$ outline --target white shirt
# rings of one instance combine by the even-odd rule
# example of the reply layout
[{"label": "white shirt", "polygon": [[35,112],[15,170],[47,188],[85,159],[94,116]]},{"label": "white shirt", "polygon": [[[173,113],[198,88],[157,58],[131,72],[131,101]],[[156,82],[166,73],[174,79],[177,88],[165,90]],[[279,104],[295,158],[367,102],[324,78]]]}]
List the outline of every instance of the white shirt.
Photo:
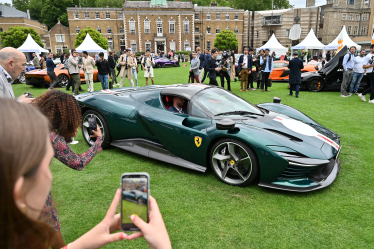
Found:
[{"label": "white shirt", "polygon": [[0,65],[0,70],[2,70],[4,74],[7,79],[9,84],[12,84],[14,80],[12,78],[8,72]]},{"label": "white shirt", "polygon": [[364,72],[365,68],[364,70],[363,66],[365,62],[365,58],[366,60],[365,56],[363,57],[357,56],[355,59],[355,61],[354,72],[359,73],[364,73]]},{"label": "white shirt", "polygon": [[248,59],[247,56],[249,55],[243,55],[243,60],[244,66],[243,64],[242,68],[247,68],[248,67],[247,64]]},{"label": "white shirt", "polygon": [[[369,53],[365,58],[365,60],[364,65],[372,65],[374,61],[374,54]],[[373,72],[373,68],[371,67],[366,69],[366,73],[371,73]]]}]

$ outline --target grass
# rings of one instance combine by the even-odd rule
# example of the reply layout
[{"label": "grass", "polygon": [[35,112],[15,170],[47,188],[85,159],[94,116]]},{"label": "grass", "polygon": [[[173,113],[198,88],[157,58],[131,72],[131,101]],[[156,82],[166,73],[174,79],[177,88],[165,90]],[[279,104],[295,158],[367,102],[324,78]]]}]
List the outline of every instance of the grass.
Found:
[{"label": "grass", "polygon": [[[374,105],[362,102],[358,97],[340,98],[338,92],[323,92],[319,93],[301,92],[299,98],[288,96],[287,83],[274,83],[269,92],[252,91],[239,93],[240,82],[233,82],[231,86],[234,93],[255,104],[272,101],[274,96],[280,97],[283,103],[291,106],[303,112],[340,135],[343,148],[340,157],[342,162],[340,174],[333,184],[327,188],[309,193],[292,193],[267,189],[254,185],[245,188],[229,186],[219,181],[211,170],[204,174],[147,158],[115,148],[100,152],[83,171],[73,171],[55,159],[50,163],[54,178],[52,190],[53,196],[60,218],[62,234],[66,243],[76,239],[102,220],[120,183],[120,175],[125,172],[149,172],[152,195],[156,198],[166,224],[172,244],[174,248],[336,248],[373,248],[374,243],[373,228],[374,224],[373,205],[374,174],[372,163],[374,156],[372,139],[374,123],[372,116]],[[188,69],[182,66],[178,68],[155,69],[155,84],[187,83],[188,78]],[[133,241],[122,241],[108,245],[104,248],[148,248],[144,238]],[[47,90],[24,85],[13,85],[16,96],[28,91],[36,97]],[[78,144],[71,147],[78,153],[84,153],[89,147],[84,140],[81,133],[77,133]],[[139,81],[140,87],[145,85],[143,71],[140,71]],[[101,83],[95,83],[95,90],[101,90]],[[124,86],[130,85],[127,79]]]},{"label": "grass", "polygon": [[130,217],[133,214],[135,214],[141,218],[145,221],[147,220],[147,205],[141,205],[128,200],[122,200],[122,215],[122,223],[132,223],[132,221]]}]

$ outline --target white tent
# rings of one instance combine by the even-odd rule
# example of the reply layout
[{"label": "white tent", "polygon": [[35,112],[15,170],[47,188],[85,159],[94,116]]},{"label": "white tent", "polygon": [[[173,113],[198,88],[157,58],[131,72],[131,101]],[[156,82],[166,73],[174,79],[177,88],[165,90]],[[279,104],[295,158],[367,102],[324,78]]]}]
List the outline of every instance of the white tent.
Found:
[{"label": "white tent", "polygon": [[106,50],[101,48],[98,44],[95,43],[89,34],[88,32],[84,40],[78,48],[76,48],[76,51],[79,52],[87,51],[88,52],[106,52]]},{"label": "white tent", "polygon": [[320,42],[315,35],[313,31],[313,29],[311,29],[309,33],[302,42],[291,48],[294,49],[322,49],[326,46]]},{"label": "white tent", "polygon": [[360,50],[361,48],[361,46],[352,41],[348,34],[347,33],[345,26],[344,25],[341,31],[337,37],[329,44],[324,47],[325,50],[332,49],[338,49],[338,44],[339,36],[342,35],[343,39],[343,46],[347,46],[349,48],[352,46],[356,46],[357,50]]},{"label": "white tent", "polygon": [[280,44],[274,34],[273,34],[266,44],[259,48],[257,48],[257,52],[258,51],[262,49],[270,49],[270,54],[273,52],[275,52],[277,56],[281,55],[285,55],[288,50],[288,49]]},{"label": "white tent", "polygon": [[37,44],[31,36],[32,35],[28,34],[27,39],[25,41],[18,49],[19,50],[22,52],[34,52],[38,54],[39,53],[44,52],[48,53],[49,51],[43,48]]}]

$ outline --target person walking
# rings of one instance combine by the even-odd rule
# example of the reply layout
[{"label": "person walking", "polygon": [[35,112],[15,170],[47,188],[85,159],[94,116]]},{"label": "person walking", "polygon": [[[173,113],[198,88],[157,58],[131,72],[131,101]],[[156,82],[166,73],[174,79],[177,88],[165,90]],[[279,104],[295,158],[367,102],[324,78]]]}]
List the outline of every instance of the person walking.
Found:
[{"label": "person walking", "polygon": [[50,80],[50,87],[47,89],[52,90],[53,90],[54,86],[59,82],[55,73],[54,70],[56,66],[54,62],[53,61],[53,54],[51,53],[48,54],[48,59],[46,60],[47,74],[49,76]]},{"label": "person walking", "polygon": [[108,88],[108,78],[110,77],[109,75],[111,72],[110,66],[108,61],[104,59],[104,54],[105,53],[101,52],[99,54],[99,60],[95,62],[98,70],[98,74],[100,79],[103,90],[107,90]]},{"label": "person walking", "polygon": [[212,57],[212,56],[209,51],[209,49],[205,49],[205,56],[204,71],[204,75],[201,81],[201,83],[204,83],[206,76],[208,73],[208,72],[205,67],[207,63]]},{"label": "person walking", "polygon": [[125,54],[121,55],[119,62],[119,63],[121,66],[120,76],[121,78],[119,86],[121,89],[123,86],[123,84],[126,77],[128,77],[130,83],[130,87],[134,87],[134,83],[132,77],[132,67],[134,66],[134,62],[132,57],[130,55],[130,49],[126,49],[126,50]]},{"label": "person walking", "polygon": [[229,60],[230,64],[230,80],[234,80],[236,83],[236,79],[235,64],[235,56],[234,52],[231,52],[231,55]]},{"label": "person walking", "polygon": [[262,57],[263,57],[265,53],[264,49],[261,49],[258,56],[257,56],[255,64],[256,66],[256,72],[257,84],[257,88],[255,89],[260,89],[261,79],[262,81],[261,68],[260,61]]},{"label": "person walking", "polygon": [[[374,44],[371,44],[370,48],[370,52],[365,58],[365,60],[363,68],[366,69],[366,75],[370,82],[374,82],[374,74],[373,70],[374,62]],[[371,87],[367,88],[365,91],[358,95],[364,102],[366,102],[365,95],[370,92],[370,98],[369,103],[373,103],[374,105],[374,87],[372,84]]]},{"label": "person walking", "polygon": [[111,90],[114,86],[114,85],[118,84],[116,77],[116,66],[115,59],[113,55],[113,51],[110,51],[109,53],[108,60],[110,67],[111,71],[110,72],[111,77],[112,75],[112,80],[110,85],[109,87]]},{"label": "person walking", "polygon": [[352,95],[353,94],[347,94],[347,88],[351,82],[352,80],[353,74],[353,70],[355,66],[355,58],[354,53],[356,52],[356,48],[357,47],[354,46],[350,47],[349,53],[344,56],[343,61],[343,67],[344,71],[343,74],[343,78],[341,86],[341,97],[348,97]]},{"label": "person walking", "polygon": [[135,84],[137,88],[138,86],[138,79],[137,75],[139,70],[138,65],[138,63],[136,57],[134,53],[132,53],[131,56],[133,60],[134,64],[134,66],[132,68],[132,73],[135,79]]},{"label": "person walking", "polygon": [[245,91],[249,91],[247,89],[248,80],[248,76],[251,72],[250,68],[252,68],[253,61],[252,56],[248,55],[248,49],[246,46],[244,49],[244,54],[240,56],[238,61],[239,73],[241,81],[241,88],[240,90],[242,93],[243,89],[243,85]]},{"label": "person walking", "polygon": [[150,56],[150,50],[147,50],[145,56],[142,61],[141,63],[144,70],[144,76],[146,79],[146,84],[148,87],[148,78],[151,78],[152,84],[153,86],[154,84],[154,78],[153,67],[155,64],[153,57]]},{"label": "person walking", "polygon": [[69,57],[69,71],[72,81],[73,86],[74,84],[73,94],[74,96],[79,95],[79,90],[81,82],[80,79],[80,67],[78,59],[78,52],[74,49],[71,50],[72,56]]},{"label": "person walking", "polygon": [[93,78],[95,63],[94,59],[90,56],[89,56],[87,51],[83,51],[83,68],[85,77],[85,81],[87,85],[87,91],[92,92],[94,91]]},{"label": "person walking", "polygon": [[227,83],[228,87],[227,89],[230,91],[231,91],[230,81],[230,62],[229,58],[224,59],[223,57],[221,61],[219,64],[220,68],[221,66],[221,70],[220,77],[221,87],[224,88],[224,79],[226,78]]},{"label": "person walking", "polygon": [[300,58],[299,60],[299,55],[298,51],[294,51],[293,54],[293,59],[289,61],[288,69],[289,68],[290,69],[289,73],[289,77],[290,91],[289,95],[293,96],[293,90],[297,91],[296,92],[296,98],[300,97],[299,96],[299,86],[301,83],[301,69],[305,68],[304,67],[303,62]]},{"label": "person walking", "polygon": [[205,56],[202,52],[201,54],[201,49],[202,48],[198,47],[196,49],[197,54],[197,58],[198,58],[200,62],[199,69],[199,83],[201,82],[204,70],[203,65],[204,67],[205,61]]},{"label": "person walking", "polygon": [[40,67],[40,61],[38,57],[37,57],[35,53],[33,53],[33,64],[36,69],[39,69]]},{"label": "person walking", "polygon": [[212,55],[208,60],[205,69],[209,74],[209,76],[208,74],[210,80],[209,84],[218,86],[218,84],[216,80],[217,74],[216,76],[216,72],[221,70],[221,68],[217,66],[216,61],[215,63],[216,58],[218,55],[218,50],[217,48],[213,48],[212,51]]},{"label": "person walking", "polygon": [[262,57],[260,57],[261,73],[262,80],[261,83],[261,92],[264,92],[264,87],[265,89],[265,91],[269,92],[268,87],[268,85],[269,77],[273,69],[273,59],[269,54],[270,50],[269,49],[265,49],[265,55]]},{"label": "person walking", "polygon": [[355,57],[355,63],[353,73],[352,80],[350,84],[349,93],[351,96],[354,92],[354,94],[358,94],[358,90],[359,86],[364,74],[365,70],[363,67],[365,62],[365,51],[363,48],[360,52],[359,56]]},{"label": "person walking", "polygon": [[197,81],[195,82],[200,83],[199,76],[200,61],[198,57],[197,59],[197,54],[194,50],[192,53],[191,51],[192,59],[190,65],[190,69],[189,69],[191,81],[191,83],[194,83],[195,78],[196,80]]}]

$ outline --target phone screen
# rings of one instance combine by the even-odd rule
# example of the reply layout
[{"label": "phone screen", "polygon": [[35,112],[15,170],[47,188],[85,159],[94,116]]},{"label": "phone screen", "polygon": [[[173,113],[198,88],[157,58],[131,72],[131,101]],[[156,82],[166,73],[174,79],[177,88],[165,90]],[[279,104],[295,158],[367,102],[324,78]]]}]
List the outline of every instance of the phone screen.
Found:
[{"label": "phone screen", "polygon": [[132,215],[136,215],[142,219],[143,221],[148,222],[148,212],[149,182],[149,175],[146,173],[137,173],[135,174],[123,174],[121,178],[121,191],[122,189],[121,198],[121,229],[124,231],[130,231],[139,230],[133,223],[130,217]]}]

